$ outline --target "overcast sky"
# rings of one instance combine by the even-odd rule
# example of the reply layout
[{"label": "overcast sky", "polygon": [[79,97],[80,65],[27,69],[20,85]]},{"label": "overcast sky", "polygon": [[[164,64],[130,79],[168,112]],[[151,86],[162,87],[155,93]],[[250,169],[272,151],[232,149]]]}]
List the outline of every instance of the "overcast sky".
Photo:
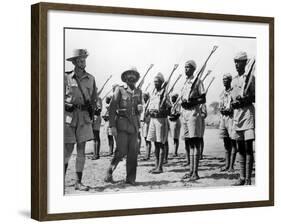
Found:
[{"label": "overcast sky", "polygon": [[[149,91],[153,89],[153,78],[158,72],[162,72],[166,79],[176,63],[180,65],[173,75],[171,83],[177,78],[179,74],[184,74],[175,87],[175,91],[179,93],[185,80],[184,69],[184,65],[185,61],[192,59],[196,61],[198,70],[206,59],[215,44],[219,47],[210,59],[208,63],[205,72],[212,69],[212,72],[204,82],[205,88],[214,75],[216,78],[209,90],[207,97],[207,105],[219,99],[219,95],[223,89],[222,80],[223,73],[230,73],[234,76],[237,74],[234,65],[233,58],[236,53],[240,51],[246,51],[250,57],[256,57],[256,40],[251,38],[216,37],[210,36],[179,35],[169,34],[141,33],[130,32],[83,30],[65,29],[65,58],[71,57],[73,49],[80,48],[88,49],[88,54],[86,71],[95,76],[98,88],[100,88],[110,74],[113,76],[104,90],[101,95],[102,96],[110,89],[113,84],[122,84],[120,76],[122,72],[135,66],[142,76],[151,64],[155,65],[150,71],[144,83],[144,87],[151,83]],[[68,71],[73,69],[72,63],[65,61],[65,70]]]}]

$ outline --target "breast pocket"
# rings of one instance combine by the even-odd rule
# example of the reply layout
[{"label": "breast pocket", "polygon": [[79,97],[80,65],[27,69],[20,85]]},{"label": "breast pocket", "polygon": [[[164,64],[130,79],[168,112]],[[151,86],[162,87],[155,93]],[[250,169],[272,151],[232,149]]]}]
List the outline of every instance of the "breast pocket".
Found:
[{"label": "breast pocket", "polygon": [[128,105],[129,97],[125,95],[122,95],[120,104],[122,108],[123,107],[127,107]]}]

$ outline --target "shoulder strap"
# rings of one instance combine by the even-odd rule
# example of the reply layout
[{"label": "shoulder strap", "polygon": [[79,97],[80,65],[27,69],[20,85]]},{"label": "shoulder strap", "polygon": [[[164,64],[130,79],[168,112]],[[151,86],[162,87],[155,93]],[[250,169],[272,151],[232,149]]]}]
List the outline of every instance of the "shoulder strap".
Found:
[{"label": "shoulder strap", "polygon": [[76,81],[79,89],[81,93],[83,98],[84,104],[88,101],[87,100],[83,91],[82,88],[81,84],[76,74],[72,77],[76,80]]}]

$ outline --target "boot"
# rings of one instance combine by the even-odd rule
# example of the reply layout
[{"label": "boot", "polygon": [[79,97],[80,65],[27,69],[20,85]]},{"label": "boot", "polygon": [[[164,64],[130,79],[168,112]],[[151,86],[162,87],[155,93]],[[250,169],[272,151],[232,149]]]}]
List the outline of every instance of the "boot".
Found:
[{"label": "boot", "polygon": [[245,185],[251,185],[251,178],[253,166],[253,155],[247,155],[246,158],[246,174]]}]

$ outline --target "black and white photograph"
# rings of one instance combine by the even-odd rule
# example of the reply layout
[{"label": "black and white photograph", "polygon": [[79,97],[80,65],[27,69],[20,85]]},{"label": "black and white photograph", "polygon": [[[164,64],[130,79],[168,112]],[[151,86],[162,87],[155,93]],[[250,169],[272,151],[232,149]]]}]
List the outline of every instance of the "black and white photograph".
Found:
[{"label": "black and white photograph", "polygon": [[127,30],[73,27],[64,27],[63,33],[64,95],[64,157],[62,162],[64,171],[64,195],[99,194],[133,192],[145,192],[221,188],[249,188],[255,186],[255,139],[256,135],[255,128],[255,84],[257,56],[257,40],[255,36],[212,35],[208,34],[163,32],[138,30]]}]

